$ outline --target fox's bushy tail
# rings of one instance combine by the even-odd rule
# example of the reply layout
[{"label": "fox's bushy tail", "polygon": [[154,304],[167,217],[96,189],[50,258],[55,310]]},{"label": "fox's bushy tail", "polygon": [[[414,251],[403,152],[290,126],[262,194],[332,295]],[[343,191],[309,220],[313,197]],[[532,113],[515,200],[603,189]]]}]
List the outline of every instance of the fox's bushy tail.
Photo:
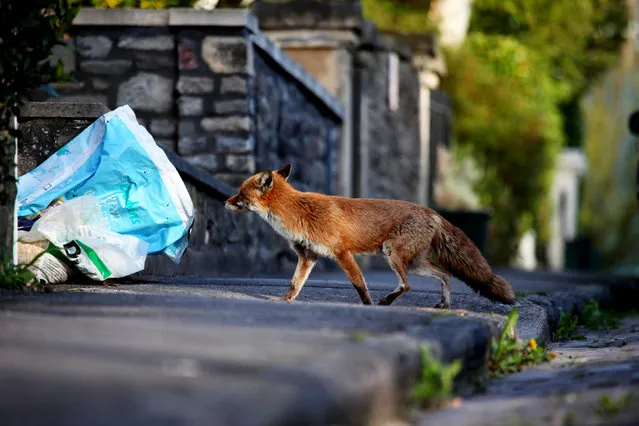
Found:
[{"label": "fox's bushy tail", "polygon": [[491,268],[479,250],[467,236],[462,231],[441,217],[442,226],[435,233],[432,244],[434,258],[436,262],[481,295],[489,299],[512,305],[515,301],[515,295],[511,286],[505,279],[493,273]]}]

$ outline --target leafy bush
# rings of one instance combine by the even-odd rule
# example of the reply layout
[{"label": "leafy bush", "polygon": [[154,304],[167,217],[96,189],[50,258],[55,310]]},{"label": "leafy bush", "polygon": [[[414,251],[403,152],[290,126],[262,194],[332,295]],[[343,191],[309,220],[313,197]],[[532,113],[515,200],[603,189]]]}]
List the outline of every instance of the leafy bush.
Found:
[{"label": "leafy bush", "polygon": [[[441,84],[451,95],[455,112],[454,141],[457,150],[475,160],[482,175],[475,188],[482,204],[493,210],[491,244],[489,251],[490,260],[497,263],[507,263],[515,252],[521,236],[537,224],[549,223],[549,192],[555,160],[563,143],[562,124],[557,104],[568,91],[567,86],[554,82],[550,77],[549,66],[543,57],[511,37],[471,33],[458,51],[448,53],[449,75]],[[536,226],[542,238],[547,230],[542,226]]]},{"label": "leafy bush", "polygon": [[6,204],[16,196],[16,179],[13,172],[14,165],[12,160],[15,148],[15,138],[19,134],[17,130],[10,128],[13,117],[18,115],[20,106],[30,90],[37,87],[42,83],[43,75],[47,74],[49,66],[46,62],[54,45],[58,44],[63,38],[78,10],[77,6],[66,0],[32,0],[26,5],[20,5],[14,2],[0,2],[0,16],[5,24],[0,27],[0,38],[2,46],[0,50],[0,204]]}]

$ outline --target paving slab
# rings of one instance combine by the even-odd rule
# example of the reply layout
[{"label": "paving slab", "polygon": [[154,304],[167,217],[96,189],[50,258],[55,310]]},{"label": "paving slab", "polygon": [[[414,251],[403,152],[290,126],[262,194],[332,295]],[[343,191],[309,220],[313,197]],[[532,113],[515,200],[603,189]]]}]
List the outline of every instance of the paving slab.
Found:
[{"label": "paving slab", "polygon": [[464,318],[440,316],[408,309],[321,303],[277,303],[261,300],[237,300],[189,294],[136,293],[125,288],[109,292],[73,291],[31,294],[0,292],[0,384],[0,409],[4,425],[46,424],[51,425],[120,424],[312,425],[345,424],[377,424],[392,416],[420,372],[419,343],[429,343],[442,359],[463,359],[467,369],[483,366],[492,330],[483,322]]},{"label": "paving slab", "polygon": [[[452,308],[458,313],[465,314],[476,313],[505,316],[514,307],[518,309],[520,318],[517,328],[518,334],[525,339],[534,338],[543,343],[550,340],[550,329],[556,326],[561,310],[568,312],[577,311],[581,305],[591,299],[604,303],[610,303],[612,293],[609,287],[591,284],[564,283],[558,291],[539,292],[532,279],[527,281],[526,287],[528,292],[518,298],[514,306],[491,301],[474,293],[464,284],[453,285],[452,300]],[[277,300],[286,293],[290,282],[285,279],[256,279],[234,278],[192,277],[154,277],[152,284],[144,284],[144,280],[136,284],[123,284],[120,289],[95,289],[90,291],[110,292],[119,290],[142,294],[146,292],[173,294],[186,293],[233,299]],[[309,280],[300,293],[294,304],[301,302],[327,302],[360,305],[360,299],[356,292],[347,281],[338,281]],[[436,280],[425,280],[413,284],[411,291],[405,294],[396,301],[393,306],[403,307],[434,312],[442,312],[430,308],[440,302],[441,294],[438,286],[431,286]],[[373,300],[378,300],[396,288],[395,282],[369,280],[368,286]],[[513,279],[513,286],[517,287],[519,282]],[[490,318],[484,315],[477,318]]]},{"label": "paving slab", "polygon": [[[352,286],[343,279],[309,281],[294,304],[280,301],[289,286],[289,279],[262,278],[153,277],[153,283],[137,280],[113,288],[96,285],[56,285],[53,292],[32,294],[0,292],[0,384],[0,409],[4,424],[111,424],[328,425],[382,424],[394,414],[419,374],[419,345],[426,342],[445,362],[460,358],[465,366],[460,378],[470,378],[485,367],[490,339],[500,334],[506,313],[513,307],[493,302],[472,293],[461,283],[453,285],[453,312],[430,308],[441,298],[437,282],[413,283],[413,289],[392,306],[362,306]],[[512,286],[528,293],[514,305],[520,311],[519,336],[547,341],[561,309],[579,311],[581,305],[592,298],[605,302],[616,298],[610,288],[579,277],[555,285],[549,277],[518,277]],[[395,287],[395,279],[368,279],[373,299],[379,299]]]}]

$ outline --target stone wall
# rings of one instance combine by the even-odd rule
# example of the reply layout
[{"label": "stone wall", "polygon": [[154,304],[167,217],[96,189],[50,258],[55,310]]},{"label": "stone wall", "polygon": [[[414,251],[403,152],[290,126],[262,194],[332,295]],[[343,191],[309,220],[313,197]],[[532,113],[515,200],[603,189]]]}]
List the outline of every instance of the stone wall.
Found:
[{"label": "stone wall", "polygon": [[232,186],[238,186],[245,178],[261,169],[280,167],[285,161],[294,163],[293,183],[302,188],[331,193],[339,189],[333,183],[337,178],[337,153],[344,108],[303,69],[284,54],[260,32],[254,16],[239,10],[219,10],[208,12],[189,9],[150,10],[82,9],[74,23],[73,34],[78,84],[59,87],[63,100],[91,100],[105,103],[110,109],[128,103],[159,144],[177,153],[190,163],[207,171]]},{"label": "stone wall", "polygon": [[74,40],[76,71],[76,77],[82,83],[61,89],[65,101],[86,101],[102,103],[112,108],[126,104],[130,105],[139,117],[141,124],[145,125],[158,142],[170,149],[175,149],[176,124],[175,115],[174,83],[177,73],[175,55],[175,40],[168,27],[133,28],[125,27],[118,28],[81,25],[75,25],[74,30]]},{"label": "stone wall", "polygon": [[278,73],[271,58],[260,49],[255,56],[255,86],[257,161],[258,169],[278,167],[287,163],[294,164],[291,181],[298,189],[331,193],[338,193],[337,180],[337,151],[339,147],[339,127],[320,110],[317,105],[307,102],[303,87],[298,84],[292,84]]},{"label": "stone wall", "polygon": [[19,120],[19,128],[22,134],[22,138],[18,145],[18,173],[20,177],[34,169],[80,133],[89,125],[108,110],[105,105],[98,103],[52,103],[28,102],[21,108]]},{"label": "stone wall", "polygon": [[[249,276],[267,273],[293,273],[296,262],[296,255],[285,240],[274,232],[261,218],[254,214],[231,214],[224,209],[223,201],[234,193],[235,189],[216,178],[204,170],[193,165],[172,151],[165,148],[165,152],[180,174],[188,189],[196,210],[196,216],[189,240],[189,247],[178,266],[163,255],[148,256],[145,270],[137,275],[238,275]],[[20,140],[18,161],[21,175],[29,172],[79,133],[108,109],[102,104],[35,102],[26,104],[19,119],[19,126],[25,136]],[[334,263],[325,260],[317,264],[317,271],[335,267]]]},{"label": "stone wall", "polygon": [[[344,103],[347,112],[340,149],[340,192],[350,196],[404,199],[427,205],[429,182],[435,175],[429,174],[430,148],[428,144],[429,107],[422,104],[420,96],[428,96],[420,82],[421,69],[439,63],[441,57],[431,36],[413,37],[390,36],[379,33],[374,24],[363,19],[361,2],[327,2],[311,0],[296,0],[288,2],[256,2],[251,7],[265,33],[283,50],[295,58],[317,79]],[[389,59],[392,55],[398,59],[397,73],[391,77],[398,83],[397,108],[389,101],[390,70]],[[423,62],[418,70],[415,62]]]},{"label": "stone wall", "polygon": [[[363,69],[362,95],[368,99],[362,113],[367,115],[366,119],[367,125],[364,130],[368,141],[368,163],[361,166],[368,168],[367,196],[375,198],[392,198],[418,202],[419,171],[420,165],[419,114],[419,80],[409,58],[401,57],[394,52],[377,49],[359,51],[358,59]],[[391,80],[389,64],[391,54],[398,59],[398,67],[395,77],[398,81],[397,109],[390,106],[392,96],[389,89]]]},{"label": "stone wall", "polygon": [[[180,173],[188,189],[197,213],[196,219],[190,235],[189,247],[178,266],[163,256],[149,256],[145,270],[138,275],[150,275],[154,274],[167,275],[177,274],[184,275],[251,276],[273,273],[293,273],[297,260],[296,255],[285,240],[274,232],[271,227],[254,213],[231,214],[224,209],[222,201],[234,193],[234,189],[222,183],[208,173],[190,164],[168,150],[167,154]],[[335,268],[334,262],[322,259],[315,268],[319,271]]]}]

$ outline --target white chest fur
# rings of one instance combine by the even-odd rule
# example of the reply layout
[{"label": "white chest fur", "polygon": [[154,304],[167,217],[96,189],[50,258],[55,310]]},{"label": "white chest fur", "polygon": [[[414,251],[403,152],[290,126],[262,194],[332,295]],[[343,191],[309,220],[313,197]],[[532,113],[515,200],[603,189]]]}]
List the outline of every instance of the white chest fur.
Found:
[{"label": "white chest fur", "polygon": [[266,212],[258,212],[265,221],[270,224],[275,231],[292,243],[298,243],[320,256],[327,257],[333,257],[331,250],[327,247],[309,239],[306,235],[300,234],[293,231],[286,227],[281,219],[277,215]]}]

